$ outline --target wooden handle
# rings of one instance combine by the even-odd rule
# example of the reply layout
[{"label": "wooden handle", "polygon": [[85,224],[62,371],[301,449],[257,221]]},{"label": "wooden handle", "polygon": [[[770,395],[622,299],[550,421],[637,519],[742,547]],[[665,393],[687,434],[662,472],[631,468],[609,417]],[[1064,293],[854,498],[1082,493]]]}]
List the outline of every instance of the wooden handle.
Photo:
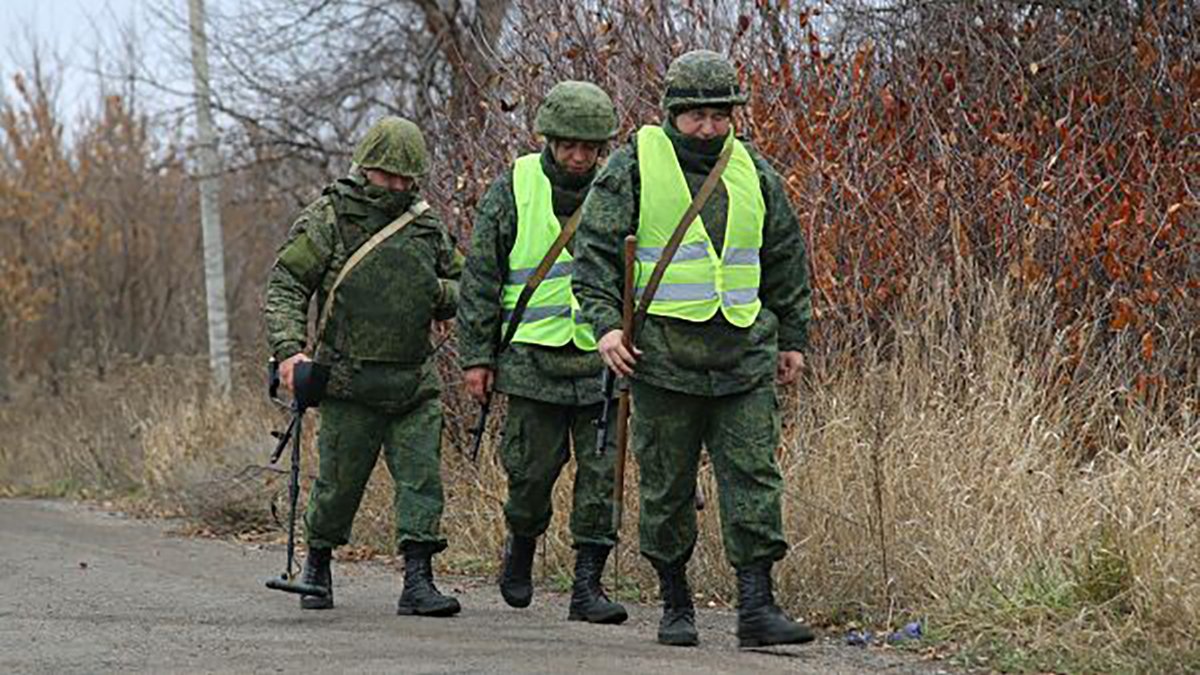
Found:
[{"label": "wooden handle", "polygon": [[[614,491],[613,525],[615,530],[619,532],[623,514],[625,475],[625,469],[629,432],[629,416],[631,408],[630,390],[627,386],[621,389],[618,402]],[[633,330],[634,300],[637,237],[629,234],[624,241],[624,285],[622,315],[622,324],[623,338],[626,348],[631,350],[634,342]]]},{"label": "wooden handle", "polygon": [[622,316],[622,327],[626,347],[630,349],[634,341],[632,333],[635,299],[635,281],[637,237],[631,234],[624,239],[624,282]]}]

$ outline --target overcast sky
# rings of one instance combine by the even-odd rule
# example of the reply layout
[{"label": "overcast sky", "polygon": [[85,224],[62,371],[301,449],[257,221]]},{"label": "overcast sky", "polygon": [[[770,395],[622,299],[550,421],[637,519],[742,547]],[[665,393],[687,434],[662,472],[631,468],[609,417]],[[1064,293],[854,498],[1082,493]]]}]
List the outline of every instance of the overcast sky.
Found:
[{"label": "overcast sky", "polygon": [[59,104],[70,112],[82,105],[91,105],[95,92],[95,80],[92,74],[96,49],[106,41],[113,41],[121,24],[137,21],[145,10],[146,0],[4,0],[0,15],[0,75],[5,79],[3,89],[8,89],[14,72],[28,67],[32,40],[47,53],[61,58],[64,71]]},{"label": "overcast sky", "polygon": [[[28,68],[31,40],[35,41],[45,52],[61,58],[64,71],[59,103],[69,118],[83,107],[94,107],[96,99],[95,57],[97,50],[112,49],[119,44],[118,38],[122,27],[135,26],[144,37],[142,44],[147,62],[151,65],[167,57],[161,45],[155,45],[153,33],[145,35],[152,16],[152,8],[164,4],[175,5],[179,14],[185,17],[187,0],[0,0],[0,91],[11,91],[11,79],[14,72]],[[234,5],[238,0],[205,0],[210,12]],[[190,91],[191,82],[187,81],[179,84]]]}]

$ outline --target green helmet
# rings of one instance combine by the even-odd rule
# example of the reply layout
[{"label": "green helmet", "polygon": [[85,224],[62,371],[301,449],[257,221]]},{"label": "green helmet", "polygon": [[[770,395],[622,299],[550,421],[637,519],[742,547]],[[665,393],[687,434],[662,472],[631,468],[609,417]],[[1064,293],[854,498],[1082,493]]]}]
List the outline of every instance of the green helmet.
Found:
[{"label": "green helmet", "polygon": [[618,123],[616,110],[609,96],[594,83],[580,81],[564,81],[555,85],[548,93],[538,110],[535,121],[535,132],[546,137],[599,142],[608,141],[616,135]]},{"label": "green helmet", "polygon": [[675,112],[680,109],[704,106],[728,106],[745,104],[748,98],[741,92],[736,70],[729,60],[717,53],[706,50],[694,50],[681,55],[672,62],[667,70],[663,105],[668,111]]},{"label": "green helmet", "polygon": [[352,160],[360,169],[378,169],[401,176],[418,177],[428,173],[428,154],[424,137],[420,130],[412,121],[396,116],[387,116],[374,123],[356,147]]}]

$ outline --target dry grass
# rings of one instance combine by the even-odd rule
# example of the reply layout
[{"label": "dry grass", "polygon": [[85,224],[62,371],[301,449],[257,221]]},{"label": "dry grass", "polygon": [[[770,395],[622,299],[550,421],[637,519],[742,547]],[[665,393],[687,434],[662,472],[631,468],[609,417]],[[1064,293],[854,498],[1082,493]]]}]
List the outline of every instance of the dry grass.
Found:
[{"label": "dry grass", "polygon": [[[878,340],[825,337],[803,384],[785,395],[785,443],[778,453],[789,486],[784,506],[792,552],[778,571],[781,597],[790,608],[823,625],[855,621],[881,627],[916,618],[971,663],[1003,670],[1110,671],[1184,671],[1200,665],[1194,637],[1200,630],[1200,447],[1194,335],[1174,331],[1176,362],[1193,384],[1159,396],[1140,397],[1125,388],[1138,365],[1117,356],[1103,325],[1074,343],[1054,328],[1053,308],[1045,299],[991,284],[963,290],[935,282],[911,297],[889,325],[874,327]],[[132,493],[226,530],[267,527],[267,504],[282,483],[275,474],[245,468],[263,462],[272,443],[266,432],[283,418],[263,400],[252,373],[245,373],[231,402],[215,402],[204,393],[202,368],[162,363],[122,368],[118,380],[82,384],[68,397],[14,403],[0,409],[5,445],[0,451],[0,475],[9,490],[81,494]],[[476,467],[462,457],[468,407],[452,391],[444,463],[448,501],[444,525],[452,545],[439,563],[464,572],[494,573],[502,539],[503,474],[490,446]],[[704,602],[732,603],[733,583],[720,545],[714,485],[707,469],[701,479],[710,507],[701,514],[701,540],[690,570]],[[354,530],[358,552],[392,552],[389,480],[379,466]],[[636,467],[632,463],[621,563],[623,597],[654,597],[651,572],[636,553]],[[536,569],[552,585],[569,580],[571,554],[566,526],[568,482],[555,492],[556,516]],[[306,473],[316,466],[310,442]]]}]

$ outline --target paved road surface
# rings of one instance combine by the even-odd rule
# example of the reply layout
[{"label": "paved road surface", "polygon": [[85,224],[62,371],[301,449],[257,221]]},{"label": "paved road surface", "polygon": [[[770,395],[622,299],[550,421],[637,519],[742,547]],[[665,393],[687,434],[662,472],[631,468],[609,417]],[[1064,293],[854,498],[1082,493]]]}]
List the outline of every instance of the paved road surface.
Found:
[{"label": "paved road surface", "polygon": [[338,607],[333,611],[300,613],[294,596],[265,590],[261,583],[281,566],[282,550],[260,551],[237,543],[172,537],[163,523],[140,521],[67,503],[14,500],[0,502],[0,672],[66,673],[71,672],[358,672],[713,673],[780,672],[823,673],[932,673],[936,667],[883,651],[844,647],[832,641],[768,651],[738,651],[733,634],[735,616],[729,611],[701,611],[702,648],[668,648],[653,643],[658,610],[648,606],[633,607],[630,621],[622,626],[591,626],[565,621],[567,596],[540,590],[531,609],[517,611],[504,606],[490,581],[462,578],[444,579],[439,586],[458,595],[465,609],[459,617],[448,619],[399,618],[392,613],[398,588],[396,574],[385,564],[342,564],[334,566]]}]

